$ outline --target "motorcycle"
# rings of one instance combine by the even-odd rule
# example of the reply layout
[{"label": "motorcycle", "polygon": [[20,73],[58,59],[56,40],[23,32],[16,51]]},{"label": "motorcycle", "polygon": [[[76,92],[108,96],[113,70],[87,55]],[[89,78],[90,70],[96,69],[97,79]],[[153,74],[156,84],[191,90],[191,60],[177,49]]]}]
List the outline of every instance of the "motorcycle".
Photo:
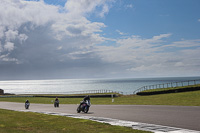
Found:
[{"label": "motorcycle", "polygon": [[54,102],[54,107],[59,107],[59,101],[58,100]]},{"label": "motorcycle", "polygon": [[77,113],[80,113],[81,111],[85,113],[87,113],[88,112],[91,105],[90,100],[86,100],[86,102],[82,101],[81,100],[80,104],[77,109]]},{"label": "motorcycle", "polygon": [[30,103],[25,103],[25,109],[29,109]]}]

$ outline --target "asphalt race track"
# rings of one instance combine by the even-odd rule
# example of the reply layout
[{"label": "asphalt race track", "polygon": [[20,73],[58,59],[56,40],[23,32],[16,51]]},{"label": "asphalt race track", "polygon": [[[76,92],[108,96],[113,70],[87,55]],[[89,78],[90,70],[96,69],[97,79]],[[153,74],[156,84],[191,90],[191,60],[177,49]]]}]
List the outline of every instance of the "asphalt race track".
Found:
[{"label": "asphalt race track", "polygon": [[[153,124],[161,125],[166,126],[186,129],[200,131],[200,107],[198,106],[179,106],[147,105],[92,105],[88,113],[87,114],[83,113],[77,114],[83,116],[87,116],[102,117],[115,119],[122,120],[137,122]],[[29,111],[46,112],[62,113],[73,114],[77,115],[76,109],[78,105],[72,105],[60,104],[60,108],[54,108],[54,104],[31,104],[29,110]],[[24,103],[2,102],[0,102],[0,108],[5,109],[13,110],[17,110],[21,111],[25,110],[24,105]]]}]

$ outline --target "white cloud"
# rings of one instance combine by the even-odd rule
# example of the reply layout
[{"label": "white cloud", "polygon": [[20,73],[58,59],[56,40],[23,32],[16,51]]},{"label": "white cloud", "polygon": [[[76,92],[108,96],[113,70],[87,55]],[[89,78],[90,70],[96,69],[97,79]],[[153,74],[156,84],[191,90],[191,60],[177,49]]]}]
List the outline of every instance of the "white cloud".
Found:
[{"label": "white cloud", "polygon": [[[105,14],[108,13],[110,4],[111,2],[112,4],[113,0],[97,0],[93,1],[89,0],[68,0],[65,5],[65,7],[70,14],[74,17],[77,17],[87,15],[89,13],[91,13],[96,12],[99,16],[104,17]],[[103,8],[99,11],[96,10],[96,7],[101,7]]]},{"label": "white cloud", "polygon": [[11,51],[14,49],[14,43],[10,42],[6,42],[5,46],[4,44],[4,49],[10,52]]},{"label": "white cloud", "polygon": [[121,30],[116,30],[116,33],[117,31],[120,35],[124,35],[127,34],[120,31]]},{"label": "white cloud", "polygon": [[182,62],[179,62],[175,63],[175,66],[178,67],[183,67],[184,65],[184,63]]},{"label": "white cloud", "polygon": [[9,30],[5,32],[6,40],[6,41],[10,41],[15,40],[18,35],[18,31],[14,30],[16,31],[10,30]]},{"label": "white cloud", "polygon": [[[46,77],[49,78],[55,77],[72,78],[76,75],[81,76],[81,74],[91,76],[93,71],[95,72],[100,69],[104,70],[103,64],[99,63],[100,59],[93,50],[95,45],[103,42],[107,39],[101,36],[102,29],[107,26],[101,22],[93,22],[87,19],[88,16],[95,15],[98,17],[104,17],[109,11],[113,0],[104,0],[90,1],[84,0],[80,1],[76,0],[68,0],[65,5],[65,7],[56,6],[47,4],[42,1],[8,0],[1,0],[0,5],[0,19],[1,17],[0,26],[0,67],[4,64],[4,69],[0,69],[1,77],[7,77],[10,75],[11,78],[17,75],[16,78],[21,78],[21,76],[26,75],[25,78],[35,77],[40,78]],[[93,67],[97,64],[98,67]]]},{"label": "white cloud", "polygon": [[21,44],[28,39],[28,36],[25,34],[20,34],[18,37],[19,40]]},{"label": "white cloud", "polygon": [[[88,44],[86,45],[92,45],[96,43],[96,40],[102,41],[102,37],[96,32],[102,32],[101,28],[105,27],[104,23],[96,22],[92,22],[86,19],[86,15],[94,12],[96,7],[102,7],[102,10],[98,13],[103,15],[110,10],[108,8],[104,9],[104,7],[108,7],[109,1],[101,0],[95,1],[81,0],[83,1],[75,0],[71,0],[67,1],[65,7],[67,11],[59,12],[60,7],[58,6],[50,5],[46,4],[42,1],[7,0],[3,0],[0,4],[0,15],[1,19],[0,24],[0,35],[2,48],[3,47],[11,53],[18,40],[21,44],[29,38],[30,34],[29,35],[26,33],[33,32],[33,34],[35,30],[40,27],[50,27],[48,34],[57,40],[62,41],[66,39],[66,38],[70,39],[78,37],[81,38],[86,37],[91,39],[90,44],[84,43],[76,43],[77,46]],[[78,42],[82,40],[82,39],[76,41]]]},{"label": "white cloud", "polygon": [[3,50],[3,48],[1,44],[1,40],[0,42],[0,54]]},{"label": "white cloud", "polygon": [[[196,58],[200,56],[199,49],[200,45],[199,40],[184,40],[177,42],[173,42],[166,45],[165,39],[170,37],[172,34],[160,34],[160,35],[145,39],[138,36],[133,36],[123,39],[118,39],[115,46],[98,46],[98,53],[102,60],[109,62],[116,63],[127,67],[127,71],[135,73],[150,74],[160,75],[160,76],[164,75],[183,74],[189,74],[191,71],[184,72],[188,69],[192,68],[196,70],[198,65],[200,66],[200,59]],[[186,47],[190,49],[177,49],[177,47]],[[165,49],[169,47],[174,51]]]},{"label": "white cloud", "polygon": [[61,50],[62,48],[62,46],[57,47],[57,50]]},{"label": "white cloud", "polygon": [[33,1],[15,0],[3,0],[0,4],[1,8],[0,9],[0,16],[2,16],[1,25],[6,26],[10,29],[12,30],[17,29],[23,24],[29,22],[33,23],[32,24],[37,26],[46,24],[49,21],[54,19],[54,17],[52,18],[50,17],[57,15],[55,14],[58,9],[58,7],[44,4],[44,2],[40,1],[39,2]]},{"label": "white cloud", "polygon": [[[58,6],[45,4],[43,1],[8,0],[1,0],[0,5],[0,64],[13,65],[12,70],[18,72],[19,66],[14,67],[14,63],[20,65],[20,69],[27,72],[36,71],[40,74],[44,72],[50,73],[56,69],[55,73],[60,70],[60,74],[67,73],[64,75],[72,74],[84,71],[85,74],[91,72],[89,75],[93,75],[92,72],[98,72],[101,76],[103,71],[107,71],[104,73],[109,73],[114,74],[126,72],[130,74],[141,73],[161,73],[165,71],[173,74],[175,70],[180,73],[190,68],[197,70],[196,66],[200,66],[199,53],[200,40],[184,40],[168,43],[165,41],[173,35],[171,34],[162,34],[148,38],[144,38],[141,36],[134,35],[128,36],[119,30],[115,30],[123,37],[119,39],[113,38],[107,38],[102,36],[102,30],[107,26],[102,22],[93,22],[87,19],[88,16],[93,15],[100,17],[104,17],[112,6],[111,4],[115,0],[97,0],[93,1],[87,0],[68,0],[66,3],[64,9]],[[110,41],[112,45],[105,45],[104,43],[108,44]],[[132,4],[126,7],[133,8]],[[172,51],[166,51],[166,49],[170,49]]]},{"label": "white cloud", "polygon": [[126,4],[126,8],[133,8],[133,5],[131,4],[127,5]]},{"label": "white cloud", "polygon": [[103,8],[99,15],[101,17],[105,17],[103,16],[109,12],[109,8],[108,5],[105,4],[104,3]]},{"label": "white cloud", "polygon": [[151,65],[147,66],[143,65],[136,67],[134,67],[126,70],[131,71],[136,71],[141,72],[150,71],[154,71],[158,69],[161,69],[159,68],[163,66],[160,64],[152,64],[154,65]]},{"label": "white cloud", "polygon": [[162,47],[170,47],[183,48],[196,47],[200,46],[200,39],[195,39],[197,40],[183,40],[174,42],[171,44],[170,44]]},{"label": "white cloud", "polygon": [[[53,22],[56,17],[56,11],[58,11],[58,7],[54,6],[47,5],[42,1],[37,2],[35,1],[14,0],[2,0],[0,4],[0,19],[1,17],[0,26],[0,39],[2,47],[6,50],[0,50],[5,52],[6,51],[11,52],[15,49],[14,48],[18,40],[22,45],[22,42],[26,41],[28,37],[29,36],[22,32],[27,32],[29,28],[29,30],[35,30],[33,29],[39,26],[42,26],[48,23]],[[26,31],[24,31],[20,29],[23,25],[27,25],[26,24],[30,25],[30,27],[25,27]]]},{"label": "white cloud", "polygon": [[0,57],[0,61],[11,62],[17,62],[15,63],[19,64],[18,60],[14,58],[9,58],[9,54],[5,54],[7,55],[1,55]]},{"label": "white cloud", "polygon": [[5,27],[0,25],[0,38],[3,38],[4,36]]},{"label": "white cloud", "polygon": [[164,38],[170,37],[172,35],[170,34],[162,34],[158,36],[154,36],[153,38],[154,40],[158,40]]},{"label": "white cloud", "polygon": [[137,59],[138,61],[142,58],[146,58],[144,57],[149,56],[151,57],[158,49],[158,48],[154,46],[162,45],[159,43],[163,42],[162,39],[170,36],[172,34],[162,34],[158,36],[154,36],[153,38],[147,39],[143,39],[139,36],[132,36],[125,39],[120,39],[116,41],[116,45],[114,46],[99,46],[97,47],[99,55],[101,56],[103,60],[110,62],[125,62],[130,64],[136,61]]}]

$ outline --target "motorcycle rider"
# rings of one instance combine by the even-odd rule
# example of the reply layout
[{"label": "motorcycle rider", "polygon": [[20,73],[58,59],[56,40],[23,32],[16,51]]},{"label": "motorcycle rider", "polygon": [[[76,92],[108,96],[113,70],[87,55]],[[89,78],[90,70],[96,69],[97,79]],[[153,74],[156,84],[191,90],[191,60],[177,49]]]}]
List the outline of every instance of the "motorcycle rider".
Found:
[{"label": "motorcycle rider", "polygon": [[55,101],[59,101],[57,96],[55,100]]},{"label": "motorcycle rider", "polygon": [[79,108],[84,102],[85,104],[87,100],[90,101],[90,96],[88,95],[84,97],[82,102],[80,103]]},{"label": "motorcycle rider", "polygon": [[90,102],[90,96],[88,95],[84,97],[83,101],[86,102],[88,99]]},{"label": "motorcycle rider", "polygon": [[54,103],[54,107],[59,107],[59,101],[57,96]]},{"label": "motorcycle rider", "polygon": [[29,103],[29,102],[28,98],[25,103]]},{"label": "motorcycle rider", "polygon": [[[90,105],[90,96],[88,95],[83,98],[83,101],[80,102],[80,104],[77,109],[77,113],[81,113],[79,112],[82,111],[86,113],[88,112]],[[83,109],[82,105],[86,106],[84,107]],[[87,104],[87,106],[83,105],[86,104]],[[86,109],[86,110],[85,111],[85,109]]]},{"label": "motorcycle rider", "polygon": [[[27,99],[25,102],[25,108],[28,109],[30,104],[29,100]],[[26,108],[26,106],[27,106],[27,107]]]}]

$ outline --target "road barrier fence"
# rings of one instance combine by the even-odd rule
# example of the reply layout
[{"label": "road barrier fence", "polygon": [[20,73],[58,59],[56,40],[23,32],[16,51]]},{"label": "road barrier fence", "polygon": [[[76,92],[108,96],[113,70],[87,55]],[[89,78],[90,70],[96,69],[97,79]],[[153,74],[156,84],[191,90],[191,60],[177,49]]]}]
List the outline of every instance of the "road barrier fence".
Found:
[{"label": "road barrier fence", "polygon": [[146,86],[144,86],[134,91],[133,94],[137,94],[136,93],[152,89],[160,89],[164,88],[162,89],[166,88],[170,88],[181,87],[195,85],[200,84],[200,79],[196,80],[191,80],[178,82],[174,82],[168,83],[158,84]]}]

